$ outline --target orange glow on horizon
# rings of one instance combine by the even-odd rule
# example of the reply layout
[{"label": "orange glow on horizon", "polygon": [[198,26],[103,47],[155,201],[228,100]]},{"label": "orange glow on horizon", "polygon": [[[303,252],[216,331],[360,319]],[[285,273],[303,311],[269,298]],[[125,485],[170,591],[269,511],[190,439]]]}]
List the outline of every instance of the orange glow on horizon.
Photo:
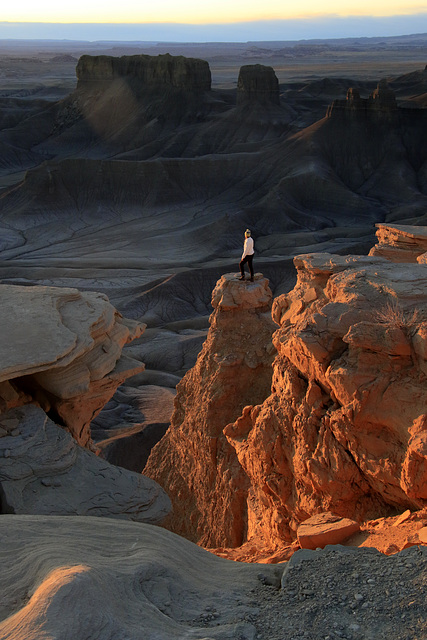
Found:
[{"label": "orange glow on horizon", "polygon": [[103,2],[89,3],[84,0],[76,0],[71,4],[60,5],[50,0],[40,0],[36,3],[32,0],[21,0],[20,2],[3,7],[0,16],[2,22],[73,23],[82,24],[88,23],[101,24],[150,24],[167,23],[200,25],[205,24],[221,24],[241,22],[266,21],[293,19],[325,19],[332,17],[357,17],[361,16],[384,17],[395,15],[410,15],[427,11],[427,4],[414,2],[410,8],[405,0],[332,0],[326,5],[318,0],[303,0],[295,6],[284,7],[282,0],[265,0],[260,9],[248,9],[247,0],[236,0],[232,3],[227,0],[217,0],[213,3],[203,5],[197,0],[164,0],[160,3],[150,3],[149,7],[142,9],[139,0],[126,0],[119,5],[109,0]]}]

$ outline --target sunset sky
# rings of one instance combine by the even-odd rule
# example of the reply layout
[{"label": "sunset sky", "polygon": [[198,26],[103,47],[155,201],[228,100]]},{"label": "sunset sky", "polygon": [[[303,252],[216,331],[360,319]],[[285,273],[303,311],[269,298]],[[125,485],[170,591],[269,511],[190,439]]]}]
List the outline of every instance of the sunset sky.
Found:
[{"label": "sunset sky", "polygon": [[[60,2],[56,0],[21,0],[14,2],[3,1],[0,10],[0,38],[29,36],[17,36],[13,34],[25,31],[23,23],[70,23],[111,24],[144,27],[144,39],[150,24],[154,38],[159,39],[162,24],[169,25],[165,32],[166,38],[170,38],[170,25],[193,25],[193,33],[197,33],[196,26],[205,28],[200,33],[208,34],[207,27],[226,25],[230,26],[228,38],[232,37],[232,26],[236,25],[235,32],[239,39],[245,38],[245,24],[249,40],[251,36],[251,25],[258,23],[265,28],[260,38],[266,37],[267,31],[272,32],[272,23],[280,23],[283,28],[301,25],[303,34],[305,25],[308,29],[307,37],[312,37],[310,25],[317,25],[324,31],[317,37],[334,37],[323,29],[329,24],[338,37],[341,28],[346,37],[346,25],[353,25],[352,35],[364,36],[364,25],[377,25],[377,29],[388,32],[376,35],[392,35],[427,32],[427,0],[352,0],[302,0],[295,2],[285,2],[281,0],[266,0],[254,2],[247,0],[215,0],[209,3],[198,0],[127,0],[74,0],[70,2]],[[64,31],[57,31],[57,37],[69,37],[63,35]]]},{"label": "sunset sky", "polygon": [[427,10],[427,4],[418,0],[364,0],[330,0],[326,3],[322,0],[301,0],[297,2],[283,2],[283,0],[266,0],[252,3],[247,0],[216,0],[212,2],[202,2],[198,0],[161,0],[157,1],[125,0],[121,2],[114,0],[73,0],[73,2],[61,2],[49,0],[19,0],[19,2],[2,2],[0,21],[25,22],[71,22],[76,23],[95,22],[124,23],[147,22],[214,23],[295,18],[333,14],[341,16],[358,15],[384,16],[419,13]]}]

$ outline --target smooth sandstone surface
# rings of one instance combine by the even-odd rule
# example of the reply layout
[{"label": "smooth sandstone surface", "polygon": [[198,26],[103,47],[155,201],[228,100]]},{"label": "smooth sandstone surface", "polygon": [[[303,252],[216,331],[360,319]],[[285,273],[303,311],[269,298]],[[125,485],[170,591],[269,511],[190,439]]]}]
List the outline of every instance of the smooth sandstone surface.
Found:
[{"label": "smooth sandstone surface", "polygon": [[[121,637],[136,640],[216,639],[221,640],[255,639],[255,626],[247,620],[253,608],[253,596],[249,591],[261,586],[259,566],[226,561],[163,529],[137,523],[127,523],[91,517],[2,516],[0,520],[1,556],[2,568],[0,575],[0,637],[4,640],[38,640],[49,637],[65,640],[88,638],[95,640],[116,640]],[[281,570],[275,567],[262,567],[262,577],[277,587],[280,583]]]}]

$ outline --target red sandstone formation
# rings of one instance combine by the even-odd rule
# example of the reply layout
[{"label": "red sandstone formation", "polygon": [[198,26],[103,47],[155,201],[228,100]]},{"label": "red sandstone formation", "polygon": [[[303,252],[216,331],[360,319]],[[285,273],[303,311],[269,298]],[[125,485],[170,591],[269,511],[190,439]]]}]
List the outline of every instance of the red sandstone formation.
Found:
[{"label": "red sandstone formation", "polygon": [[218,282],[212,294],[213,311],[208,337],[193,369],[188,372],[179,384],[170,429],[152,451],[144,473],[164,487],[172,500],[173,512],[166,525],[174,531],[206,546],[239,546],[246,538],[246,512],[248,479],[237,459],[236,453],[223,434],[224,426],[240,416],[245,406],[262,402],[270,391],[273,353],[271,338],[274,327],[270,314],[272,295],[266,279],[257,274],[254,282],[239,282],[235,274],[225,274]]},{"label": "red sandstone formation", "polygon": [[[273,366],[271,394],[267,397],[270,326],[266,319],[267,301],[251,298],[251,288],[224,276],[213,293],[214,312],[209,335],[195,368],[186,375],[179,388],[171,428],[150,459],[146,472],[160,483],[173,498],[175,512],[169,527],[207,546],[236,546],[248,541],[273,551],[295,538],[299,525],[313,515],[327,511],[359,522],[427,506],[427,266],[419,263],[393,263],[380,257],[342,256],[309,253],[294,259],[299,278],[293,291],[274,300],[272,315],[279,328],[272,337],[277,353]],[[411,235],[423,235],[421,230],[405,228],[404,240]],[[265,291],[265,280],[257,280],[258,293]]]},{"label": "red sandstone formation", "polygon": [[298,282],[293,292],[275,299],[272,316],[280,326],[273,339],[278,352],[274,367],[272,393],[261,406],[248,407],[236,422],[226,427],[225,432],[250,480],[253,497],[249,511],[248,536],[262,537],[273,546],[294,537],[298,524],[313,514],[325,511],[358,520],[388,514],[394,509],[421,508],[427,501],[426,487],[427,454],[425,449],[427,392],[426,367],[427,271],[424,265],[393,264],[379,258],[314,254],[297,257]]}]

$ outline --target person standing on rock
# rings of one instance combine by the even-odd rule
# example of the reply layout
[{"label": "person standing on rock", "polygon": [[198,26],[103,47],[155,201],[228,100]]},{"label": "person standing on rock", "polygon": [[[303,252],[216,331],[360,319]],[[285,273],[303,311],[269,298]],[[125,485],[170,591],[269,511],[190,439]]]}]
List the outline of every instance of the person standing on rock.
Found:
[{"label": "person standing on rock", "polygon": [[241,276],[238,280],[245,280],[244,266],[247,262],[249,268],[250,274],[250,281],[253,282],[254,278],[253,264],[254,248],[254,242],[251,236],[251,231],[248,229],[246,229],[245,234],[245,238],[243,252],[241,260],[239,264]]}]

